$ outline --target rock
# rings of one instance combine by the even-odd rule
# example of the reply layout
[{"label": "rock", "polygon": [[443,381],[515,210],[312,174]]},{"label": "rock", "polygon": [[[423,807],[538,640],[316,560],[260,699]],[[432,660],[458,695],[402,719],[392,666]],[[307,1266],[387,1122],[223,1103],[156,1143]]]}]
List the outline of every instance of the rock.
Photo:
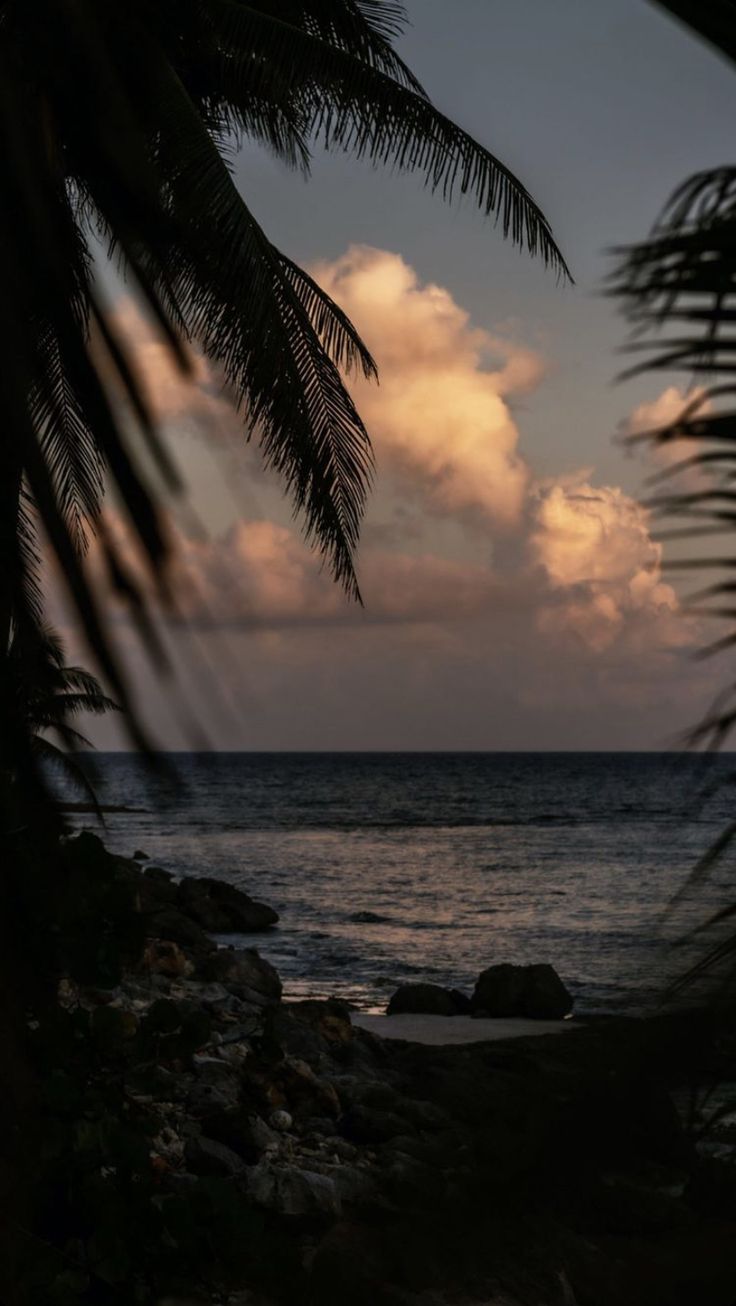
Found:
[{"label": "rock", "polygon": [[133,859],[140,862],[149,860],[148,854],[147,854],[139,849],[133,853]]},{"label": "rock", "polygon": [[317,1077],[309,1065],[303,1059],[287,1057],[280,1068],[280,1078],[290,1104],[303,1115],[337,1117],[342,1109],[337,1092],[331,1083]]},{"label": "rock", "polygon": [[377,1194],[377,1186],[375,1178],[369,1169],[352,1165],[337,1165],[329,1169],[329,1176],[334,1183],[341,1202],[349,1204],[361,1204],[373,1201]]},{"label": "rock", "polygon": [[450,995],[455,1003],[457,1014],[464,1015],[470,1014],[472,1010],[472,1006],[470,997],[461,991],[453,988],[449,990]]},{"label": "rock", "polygon": [[334,1000],[305,1000],[271,1008],[268,1014],[267,1029],[269,1036],[289,1055],[305,1060],[313,1067],[330,1058],[334,1054],[344,1052],[354,1041],[354,1032],[347,1007],[341,1002]]},{"label": "rock", "polygon": [[254,1147],[261,1153],[271,1152],[278,1149],[279,1143],[278,1134],[264,1121],[258,1116],[252,1116],[248,1119]]},{"label": "rock", "polygon": [[278,1151],[280,1144],[279,1136],[259,1117],[248,1113],[243,1107],[230,1108],[215,1110],[202,1117],[202,1125],[207,1137],[222,1143],[240,1156],[249,1164],[256,1164],[264,1154]]},{"label": "rock", "polygon": [[203,979],[222,983],[232,992],[257,1005],[263,1005],[280,1001],[282,989],[281,981],[274,967],[254,949],[241,949],[223,948],[211,952],[200,964],[199,971]]},{"label": "rock", "polygon": [[342,1138],[337,1138],[331,1144],[331,1148],[335,1155],[341,1160],[345,1162],[350,1162],[355,1160],[359,1156],[358,1148],[353,1144]]},{"label": "rock", "polygon": [[477,980],[471,1003],[474,1014],[484,1014],[492,1018],[505,1017],[523,1017],[537,1019],[562,1019],[572,1011],[573,999],[553,967],[546,964],[527,966],[517,966],[506,963],[492,966],[483,971]]},{"label": "rock", "polygon": [[341,1202],[334,1180],[324,1175],[290,1166],[280,1166],[266,1160],[247,1170],[247,1190],[250,1197],[256,1204],[288,1216],[302,1216],[316,1214],[338,1216],[341,1212]]},{"label": "rock", "polygon": [[368,1107],[356,1106],[345,1112],[338,1122],[339,1131],[348,1141],[365,1144],[379,1144],[407,1132],[407,1121],[391,1112]]},{"label": "rock", "polygon": [[193,1117],[204,1121],[214,1114],[218,1114],[236,1109],[240,1098],[239,1087],[236,1081],[225,1081],[218,1083],[203,1081],[197,1081],[190,1089],[187,1098],[187,1109]]},{"label": "rock", "polygon": [[183,1141],[176,1131],[169,1126],[164,1125],[159,1132],[151,1140],[151,1153],[164,1158],[171,1165],[177,1167],[183,1163],[185,1146]]},{"label": "rock", "polygon": [[562,1019],[572,1011],[573,998],[553,967],[547,964],[539,964],[527,967],[527,982],[525,996],[525,1015],[531,1018],[555,1020]]},{"label": "rock", "polygon": [[204,1054],[195,1054],[192,1058],[192,1066],[199,1082],[218,1086],[237,1084],[237,1078],[232,1068],[222,1059]]},{"label": "rock", "polygon": [[234,886],[210,877],[185,877],[178,886],[179,907],[206,929],[217,933],[263,931],[278,923],[279,916],[271,907],[255,900]]},{"label": "rock", "polygon": [[153,866],[145,867],[140,881],[139,892],[141,911],[148,914],[170,907],[176,907],[178,892],[178,888],[171,875],[160,868]]},{"label": "rock", "polygon": [[262,1024],[262,1012],[259,1008],[249,1018],[224,1027],[219,1031],[218,1044],[223,1047],[243,1042],[259,1032]]},{"label": "rock", "polygon": [[376,1107],[389,1110],[395,1107],[399,1097],[397,1090],[383,1080],[364,1079],[354,1075],[341,1075],[331,1080],[340,1098],[350,1106],[359,1106]]},{"label": "rock", "polygon": [[183,977],[192,972],[193,966],[176,942],[157,939],[150,940],[146,946],[142,960],[142,968],[152,973],[173,977]]},{"label": "rock", "polygon": [[335,1137],[337,1132],[336,1128],[335,1121],[326,1117],[310,1117],[302,1122],[301,1127],[302,1132],[306,1137],[329,1138]]},{"label": "rock", "polygon": [[234,1010],[238,1010],[239,1005],[228,991],[225,986],[217,982],[202,982],[191,980],[185,984],[171,991],[177,992],[183,997],[202,1005],[211,1011],[218,1012],[224,1010],[228,1010],[231,1004]]},{"label": "rock", "polygon": [[458,1014],[458,1006],[452,993],[443,987],[430,983],[409,983],[401,986],[392,996],[387,1007],[387,1015],[410,1013],[415,1014],[431,1014],[445,1016],[453,1016]]},{"label": "rock", "polygon": [[185,1160],[189,1171],[197,1175],[214,1177],[233,1176],[243,1172],[244,1166],[242,1158],[224,1144],[206,1137],[198,1136],[188,1140],[185,1147]]},{"label": "rock", "polygon": [[293,1122],[292,1116],[286,1111],[282,1109],[278,1109],[271,1114],[269,1123],[273,1129],[282,1133],[286,1132],[292,1128]]},{"label": "rock", "polygon": [[166,906],[154,911],[147,916],[146,923],[148,937],[172,941],[196,954],[205,954],[216,950],[217,945],[202,928],[176,907]]},{"label": "rock", "polygon": [[471,1002],[474,1012],[482,1012],[491,1017],[511,1017],[523,1015],[526,984],[526,968],[509,964],[500,964],[489,967],[481,973],[476,983]]}]

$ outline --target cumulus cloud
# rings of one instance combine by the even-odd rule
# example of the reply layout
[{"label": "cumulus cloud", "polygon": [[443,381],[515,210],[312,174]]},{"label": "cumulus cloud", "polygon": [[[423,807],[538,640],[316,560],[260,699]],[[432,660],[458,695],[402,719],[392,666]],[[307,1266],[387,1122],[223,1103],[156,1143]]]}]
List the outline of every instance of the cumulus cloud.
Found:
[{"label": "cumulus cloud", "polygon": [[519,433],[507,400],[536,386],[544,375],[545,363],[535,352],[472,326],[468,316],[447,291],[433,284],[421,285],[415,271],[398,255],[359,245],[338,260],[318,264],[311,270],[330,295],[345,309],[374,354],[379,367],[379,385],[357,381],[352,388],[375,445],[379,470],[397,475],[435,512],[467,517],[495,528],[508,528],[519,522],[530,479],[529,469],[517,449]]},{"label": "cumulus cloud", "polygon": [[674,589],[661,581],[661,546],[651,539],[643,507],[617,487],[594,486],[584,479],[540,486],[536,491],[528,546],[533,560],[542,568],[557,603],[543,606],[539,617],[544,628],[551,630],[568,627],[593,649],[602,650],[614,641],[629,616],[648,618],[657,639],[663,638],[661,618],[667,618],[667,638],[671,638],[671,617],[678,607]]},{"label": "cumulus cloud", "polygon": [[[237,674],[248,675],[248,717],[262,703],[262,733],[244,734],[242,725],[223,726],[216,741],[224,746],[283,747],[359,747],[537,746],[535,721],[546,713],[552,744],[570,717],[579,729],[566,743],[607,742],[596,730],[613,729],[619,709],[636,713],[641,729],[652,729],[654,704],[673,703],[685,692],[685,652],[697,639],[661,574],[661,548],[650,536],[646,512],[615,485],[597,486],[592,468],[539,480],[522,452],[512,401],[541,383],[546,367],[541,356],[506,337],[477,329],[446,289],[421,281],[399,255],[360,246],[312,271],[352,318],[379,363],[380,383],[349,381],[375,444],[380,489],[389,488],[400,502],[388,526],[370,525],[357,560],[366,609],[349,604],[296,530],[277,520],[278,508],[257,512],[210,537],[172,526],[179,574],[179,609],[193,631],[219,626],[239,647],[230,694],[243,702]],[[164,345],[130,305],[122,305],[120,321],[136,343],[138,363],[158,415],[167,424],[215,422],[220,430],[238,427],[207,363],[196,358],[194,381],[186,383],[172,367]],[[626,431],[642,430],[677,417],[685,396],[673,387],[629,416]],[[350,714],[366,686],[366,712]],[[125,541],[120,521],[110,525]]]},{"label": "cumulus cloud", "polygon": [[[667,426],[677,421],[687,406],[704,395],[703,387],[694,387],[687,391],[675,385],[667,386],[654,400],[637,405],[621,425],[621,432],[624,437],[648,433]],[[691,458],[700,450],[701,446],[697,440],[681,438],[646,446],[649,460],[661,469],[674,466]],[[692,464],[678,473],[680,486],[691,490],[704,489],[709,483],[709,478],[702,468]],[[706,400],[698,411],[704,415],[711,410],[712,405]]]}]

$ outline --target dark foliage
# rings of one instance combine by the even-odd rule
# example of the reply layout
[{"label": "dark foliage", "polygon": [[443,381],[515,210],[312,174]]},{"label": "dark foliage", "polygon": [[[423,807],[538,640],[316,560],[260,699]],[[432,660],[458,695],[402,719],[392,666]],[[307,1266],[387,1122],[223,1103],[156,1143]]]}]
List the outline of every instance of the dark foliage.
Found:
[{"label": "dark foliage", "polygon": [[[5,364],[0,388],[5,424],[0,512],[0,649],[13,612],[28,612],[33,593],[28,516],[21,517],[23,484],[61,565],[94,656],[130,723],[136,743],[145,745],[83,557],[86,530],[98,515],[104,475],[114,485],[151,571],[163,586],[168,544],[160,508],[119,421],[114,395],[124,393],[170,490],[177,481],[156,433],[138,375],[119,338],[93,271],[98,238],[137,288],[184,370],[188,344],[195,343],[220,368],[243,415],[245,436],[254,435],[338,581],[359,597],[353,557],[372,464],[369,438],[340,375],[353,367],[373,376],[375,365],[346,317],[300,268],[273,246],[234,184],[228,160],[234,142],[244,136],[264,144],[284,163],[308,173],[311,150],[318,145],[419,174],[432,192],[467,194],[513,240],[565,275],[566,267],[539,208],[505,165],[437,111],[391,45],[403,22],[402,6],[385,0],[134,0],[124,5],[86,0],[5,0],[0,9],[0,118],[6,172],[0,250],[4,282],[0,328]],[[150,644],[143,594],[113,541],[102,536],[110,583],[123,595]],[[23,744],[10,729],[11,751]]]},{"label": "dark foliage", "polygon": [[[675,571],[705,574],[706,584],[690,597],[689,610],[730,623],[736,618],[735,558],[729,554],[728,542],[736,523],[736,166],[726,165],[691,177],[674,192],[647,240],[620,252],[610,291],[620,298],[634,330],[629,349],[644,356],[625,373],[682,371],[691,392],[675,420],[631,438],[661,447],[687,438],[695,448],[652,478],[656,488],[649,504],[659,517],[674,523],[659,534],[664,541],[687,541],[693,551],[680,558],[669,557],[664,565]],[[731,0],[659,0],[662,6],[731,59],[736,58],[736,4]],[[688,735],[690,745],[711,749],[722,747],[736,723],[736,686],[729,683],[705,717]],[[682,980],[682,984],[716,973],[729,989],[736,979],[736,937],[724,936]],[[703,856],[691,875],[690,886],[697,885],[733,842],[736,824],[732,824]],[[736,632],[728,630],[701,653],[701,657],[726,652],[736,644]],[[721,926],[736,913],[736,906],[719,913],[702,928]],[[681,476],[697,468],[700,474],[696,488],[690,489]],[[699,543],[725,535],[726,549]]]}]

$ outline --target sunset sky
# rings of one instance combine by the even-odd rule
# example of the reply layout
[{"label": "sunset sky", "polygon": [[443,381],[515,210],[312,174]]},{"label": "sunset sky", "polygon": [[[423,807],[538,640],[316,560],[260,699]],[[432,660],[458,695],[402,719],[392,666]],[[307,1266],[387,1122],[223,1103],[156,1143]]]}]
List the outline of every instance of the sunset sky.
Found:
[{"label": "sunset sky", "polygon": [[[344,158],[317,154],[308,184],[250,147],[237,160],[238,182],[274,242],[311,270],[352,317],[379,364],[380,385],[361,382],[353,389],[374,441],[378,469],[358,562],[365,610],[349,604],[308,549],[273,476],[265,476],[203,362],[192,386],[172,373],[164,348],[122,291],[117,308],[188,486],[191,509],[177,514],[176,534],[184,582],[181,603],[187,626],[168,635],[178,673],[172,685],[155,680],[122,617],[116,622],[145,717],[160,746],[260,749],[518,749],[657,748],[692,721],[716,690],[725,668],[692,660],[693,649],[714,633],[683,614],[637,496],[652,465],[626,455],[612,437],[675,411],[679,397],[669,376],[614,385],[626,328],[602,292],[610,247],[643,236],[673,187],[692,172],[731,160],[736,81],[729,69],[645,0],[409,0],[410,27],[400,49],[437,104],[510,165],[544,208],[576,279],[572,288],[508,246],[469,205],[450,209],[410,177],[397,178]],[[89,728],[98,746],[118,747],[123,737],[110,718]],[[70,653],[83,655],[71,628],[66,627]]]}]

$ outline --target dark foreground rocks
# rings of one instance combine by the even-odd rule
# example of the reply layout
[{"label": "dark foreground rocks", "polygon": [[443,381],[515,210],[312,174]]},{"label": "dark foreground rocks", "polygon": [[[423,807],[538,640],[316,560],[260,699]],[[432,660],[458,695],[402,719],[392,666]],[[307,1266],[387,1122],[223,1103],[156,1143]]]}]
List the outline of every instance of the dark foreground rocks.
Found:
[{"label": "dark foreground rocks", "polygon": [[[96,1090],[107,1103],[120,1085],[119,1119],[105,1147],[126,1145],[120,1161],[91,1155],[90,1181],[101,1219],[115,1193],[109,1233],[85,1241],[77,1232],[64,1254],[84,1266],[91,1285],[113,1283],[106,1301],[165,1299],[256,1306],[665,1306],[732,1306],[736,1279],[736,1187],[727,1163],[700,1150],[673,1105],[672,1090],[687,1087],[693,1071],[721,1074],[729,1038],[697,1016],[594,1024],[567,1034],[448,1048],[384,1041],[354,1027],[341,1002],[283,1002],[278,975],[256,951],[194,946],[148,933],[170,908],[143,901],[137,903],[140,945],[122,975],[96,987],[70,978],[59,988],[59,1006],[75,1029],[88,1025],[96,1046]],[[98,1147],[97,1131],[84,1124],[84,1147]],[[114,1261],[119,1241],[129,1260]],[[54,1098],[57,1115],[70,1093]],[[146,1141],[131,1151],[129,1134]]]}]

